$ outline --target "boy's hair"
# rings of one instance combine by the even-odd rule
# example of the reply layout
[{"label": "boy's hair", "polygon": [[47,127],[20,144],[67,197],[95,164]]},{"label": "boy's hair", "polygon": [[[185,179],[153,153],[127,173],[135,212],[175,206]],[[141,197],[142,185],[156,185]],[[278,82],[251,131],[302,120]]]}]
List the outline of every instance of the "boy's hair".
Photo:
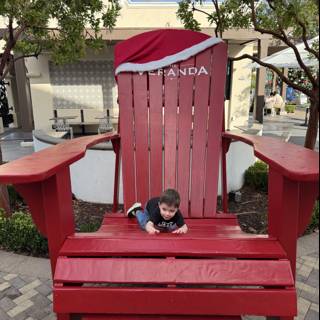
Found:
[{"label": "boy's hair", "polygon": [[174,189],[167,189],[161,194],[159,202],[160,204],[163,203],[167,204],[169,206],[174,206],[175,208],[179,208],[180,204],[180,196],[178,192]]}]

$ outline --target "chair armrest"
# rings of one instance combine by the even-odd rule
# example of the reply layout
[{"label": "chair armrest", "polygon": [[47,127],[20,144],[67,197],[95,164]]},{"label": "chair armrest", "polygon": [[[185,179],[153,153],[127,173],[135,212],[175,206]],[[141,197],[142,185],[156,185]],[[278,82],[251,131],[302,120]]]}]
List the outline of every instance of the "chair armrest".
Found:
[{"label": "chair armrest", "polygon": [[240,134],[228,132],[223,133],[223,138],[230,141],[235,140],[240,141],[253,146],[255,155],[265,162],[282,175],[294,181],[315,181],[319,180],[319,153],[303,147],[289,143],[287,143],[275,138],[256,136],[245,134]]},{"label": "chair armrest", "polygon": [[66,167],[80,159],[85,155],[86,149],[98,143],[110,140],[119,139],[121,135],[110,133],[79,138],[66,141],[57,145],[40,151],[33,154],[0,166],[0,183],[7,184],[15,184],[28,183],[42,181],[57,173],[61,169]]}]

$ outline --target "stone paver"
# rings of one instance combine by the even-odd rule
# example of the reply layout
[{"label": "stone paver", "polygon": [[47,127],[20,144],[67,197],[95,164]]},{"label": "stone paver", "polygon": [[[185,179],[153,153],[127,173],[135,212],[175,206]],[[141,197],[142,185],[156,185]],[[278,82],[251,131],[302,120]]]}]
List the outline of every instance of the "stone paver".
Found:
[{"label": "stone paver", "polygon": [[296,284],[298,295],[298,306],[299,314],[298,319],[305,320],[319,319],[319,233],[315,233],[304,237],[299,240],[297,266],[297,280]]},{"label": "stone paver", "polygon": [[[49,260],[22,256],[0,251],[0,320],[55,320],[56,318],[52,310],[52,300],[53,300],[51,287],[52,285]],[[299,314],[296,320],[312,320],[319,319],[319,233],[316,233],[299,239],[298,246],[297,269],[297,280],[296,284],[298,295],[298,310]],[[255,320],[261,320],[263,317],[246,317],[246,319]],[[24,268],[16,266],[24,261]],[[35,270],[39,271],[38,276],[35,276]],[[14,272],[18,269],[22,274]]]}]

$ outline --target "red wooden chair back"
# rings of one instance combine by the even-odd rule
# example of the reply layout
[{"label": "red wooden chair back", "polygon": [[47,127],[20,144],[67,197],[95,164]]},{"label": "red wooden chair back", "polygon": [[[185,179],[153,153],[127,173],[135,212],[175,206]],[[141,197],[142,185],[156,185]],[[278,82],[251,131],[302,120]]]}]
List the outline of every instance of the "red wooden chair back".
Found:
[{"label": "red wooden chair back", "polygon": [[146,72],[126,72],[118,75],[122,164],[124,200],[125,210],[137,201],[144,203],[151,197],[158,196],[165,188],[174,188],[178,190],[181,196],[181,210],[185,217],[199,218],[206,217],[213,217],[216,213],[216,204],[218,184],[224,101],[224,91],[226,74],[227,46],[222,42],[209,48],[186,60],[162,69]]}]

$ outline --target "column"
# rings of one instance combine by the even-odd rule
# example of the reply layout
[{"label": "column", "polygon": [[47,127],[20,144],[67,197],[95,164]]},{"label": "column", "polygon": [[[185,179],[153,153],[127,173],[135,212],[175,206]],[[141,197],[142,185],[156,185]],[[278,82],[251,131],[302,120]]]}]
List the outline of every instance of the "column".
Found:
[{"label": "column", "polygon": [[[15,62],[14,66],[14,70],[15,74],[14,77],[16,86],[16,90],[12,93],[15,95],[15,105],[18,119],[19,127],[24,131],[31,131],[34,129],[33,116],[30,86],[29,80],[26,75],[26,68],[25,64],[24,59],[20,59]],[[16,54],[15,57],[19,57]]]},{"label": "column", "polygon": [[[262,67],[261,67],[257,70],[256,85],[256,100],[254,112],[254,119],[261,123],[263,123],[263,110],[264,104],[265,90],[266,68]],[[267,56],[268,52],[268,44],[269,40],[267,39],[260,40],[262,39],[258,40],[258,57],[261,59]]]}]

